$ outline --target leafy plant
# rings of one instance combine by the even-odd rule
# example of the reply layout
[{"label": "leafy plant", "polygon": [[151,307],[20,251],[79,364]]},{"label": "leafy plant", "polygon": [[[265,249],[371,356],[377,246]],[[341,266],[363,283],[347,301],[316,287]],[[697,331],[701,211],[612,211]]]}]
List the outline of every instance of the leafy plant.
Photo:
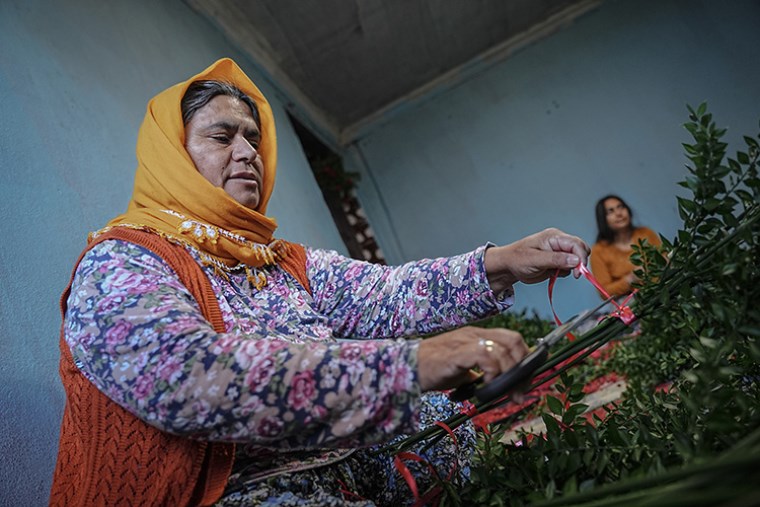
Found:
[{"label": "leafy plant", "polygon": [[[570,368],[593,350],[621,335],[627,326],[612,317],[558,351],[540,371],[533,388],[559,375],[555,395],[548,396],[542,417],[547,429],[541,436],[524,435],[518,445],[501,443],[504,427],[482,435],[470,484],[460,493],[447,489],[446,504],[498,505],[753,505],[760,490],[760,344],[760,188],[758,169],[760,135],[743,137],[747,148],[726,159],[725,129],[718,129],[703,103],[695,110],[689,107],[689,122],[684,125],[695,141],[683,145],[689,160],[688,175],[681,185],[693,195],[677,199],[683,227],[672,241],[664,237],[662,246],[636,245],[632,259],[642,282],[633,309],[641,322],[641,335],[616,348],[615,356],[602,367],[626,374],[629,387],[624,398],[604,414],[584,417],[585,406],[581,404],[583,383]],[[435,428],[418,438],[441,438]],[[451,426],[464,422],[461,416],[446,422]],[[480,412],[493,408],[494,404],[479,406]],[[668,389],[654,388],[667,381]]]},{"label": "leafy plant", "polygon": [[[627,375],[630,386],[626,398],[605,417],[589,421],[578,417],[574,396],[579,386],[571,376],[565,375],[559,388],[570,404],[551,400],[543,417],[547,427],[545,438],[524,439],[516,449],[494,443],[496,436],[484,436],[479,465],[473,472],[473,481],[460,498],[474,497],[479,505],[523,504],[554,505],[673,505],[676,501],[691,505],[713,505],[730,500],[749,503],[758,492],[756,467],[760,461],[760,394],[757,381],[760,376],[760,312],[756,303],[760,294],[760,181],[758,177],[758,137],[745,136],[746,150],[726,159],[725,129],[717,129],[704,104],[695,110],[689,108],[689,121],[685,126],[694,138],[694,144],[685,144],[689,174],[681,185],[693,193],[691,198],[677,198],[684,225],[672,242],[664,238],[661,250],[648,245],[637,245],[633,258],[642,282],[634,310],[642,318],[642,335],[619,348],[608,366]],[[653,387],[666,379],[673,382],[668,392],[655,392]],[[598,343],[597,331],[592,329],[592,338]]]}]

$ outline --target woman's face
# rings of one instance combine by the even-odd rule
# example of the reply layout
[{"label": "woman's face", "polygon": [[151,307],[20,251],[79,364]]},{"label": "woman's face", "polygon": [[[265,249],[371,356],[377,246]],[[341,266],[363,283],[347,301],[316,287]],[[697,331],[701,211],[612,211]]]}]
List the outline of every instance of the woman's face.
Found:
[{"label": "woman's face", "polygon": [[604,201],[604,207],[606,214],[606,220],[608,225],[612,231],[617,232],[626,230],[630,228],[631,224],[629,211],[619,199],[611,198]]},{"label": "woman's face", "polygon": [[263,162],[258,150],[261,134],[248,105],[236,98],[224,95],[218,95],[197,111],[185,127],[186,138],[185,147],[198,171],[215,186],[221,188],[241,205],[254,209],[259,205],[263,180]]}]

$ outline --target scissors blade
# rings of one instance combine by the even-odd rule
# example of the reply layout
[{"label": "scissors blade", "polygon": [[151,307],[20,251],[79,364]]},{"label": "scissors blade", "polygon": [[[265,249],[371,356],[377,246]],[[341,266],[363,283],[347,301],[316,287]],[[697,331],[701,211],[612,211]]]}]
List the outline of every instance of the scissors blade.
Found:
[{"label": "scissors blade", "polygon": [[570,320],[554,329],[549,334],[538,340],[538,344],[542,344],[548,346],[552,346],[564,336],[578,328],[583,323],[594,316],[597,312],[612,300],[613,298],[609,297],[594,308],[586,310],[582,312]]}]

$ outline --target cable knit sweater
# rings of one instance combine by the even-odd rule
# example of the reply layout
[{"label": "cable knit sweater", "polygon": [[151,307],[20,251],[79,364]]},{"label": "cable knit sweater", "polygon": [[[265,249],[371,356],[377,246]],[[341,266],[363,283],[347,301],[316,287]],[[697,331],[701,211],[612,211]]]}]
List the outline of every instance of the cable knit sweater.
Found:
[{"label": "cable knit sweater", "polygon": [[[60,372],[67,398],[61,429],[59,450],[50,499],[50,506],[133,506],[156,505],[166,506],[211,505],[219,499],[227,483],[234,459],[234,444],[194,440],[164,432],[144,422],[114,402],[95,387],[76,365],[64,337],[65,331],[62,327],[60,342],[61,353]],[[88,245],[79,262],[87,251],[106,240],[119,239],[144,247],[157,255],[172,268],[181,283],[190,291],[207,321],[220,333],[225,329],[220,308],[208,279],[195,260],[184,247],[174,245],[153,234],[135,230],[117,228]],[[308,281],[305,274],[305,253],[301,246],[291,245],[293,254],[282,264],[308,290]],[[61,298],[61,310],[65,317],[72,281]]]}]

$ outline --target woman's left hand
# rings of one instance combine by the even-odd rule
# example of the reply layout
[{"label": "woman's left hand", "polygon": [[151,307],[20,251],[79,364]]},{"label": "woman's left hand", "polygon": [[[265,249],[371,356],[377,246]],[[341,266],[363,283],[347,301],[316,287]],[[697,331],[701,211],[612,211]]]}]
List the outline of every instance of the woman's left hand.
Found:
[{"label": "woman's left hand", "polygon": [[567,234],[557,229],[550,228],[517,241],[508,245],[488,248],[485,254],[485,267],[492,290],[497,294],[518,281],[530,284],[540,282],[547,279],[559,269],[561,276],[567,276],[571,270],[576,278],[580,277],[579,264],[587,262],[590,249],[586,243],[578,237]]}]

